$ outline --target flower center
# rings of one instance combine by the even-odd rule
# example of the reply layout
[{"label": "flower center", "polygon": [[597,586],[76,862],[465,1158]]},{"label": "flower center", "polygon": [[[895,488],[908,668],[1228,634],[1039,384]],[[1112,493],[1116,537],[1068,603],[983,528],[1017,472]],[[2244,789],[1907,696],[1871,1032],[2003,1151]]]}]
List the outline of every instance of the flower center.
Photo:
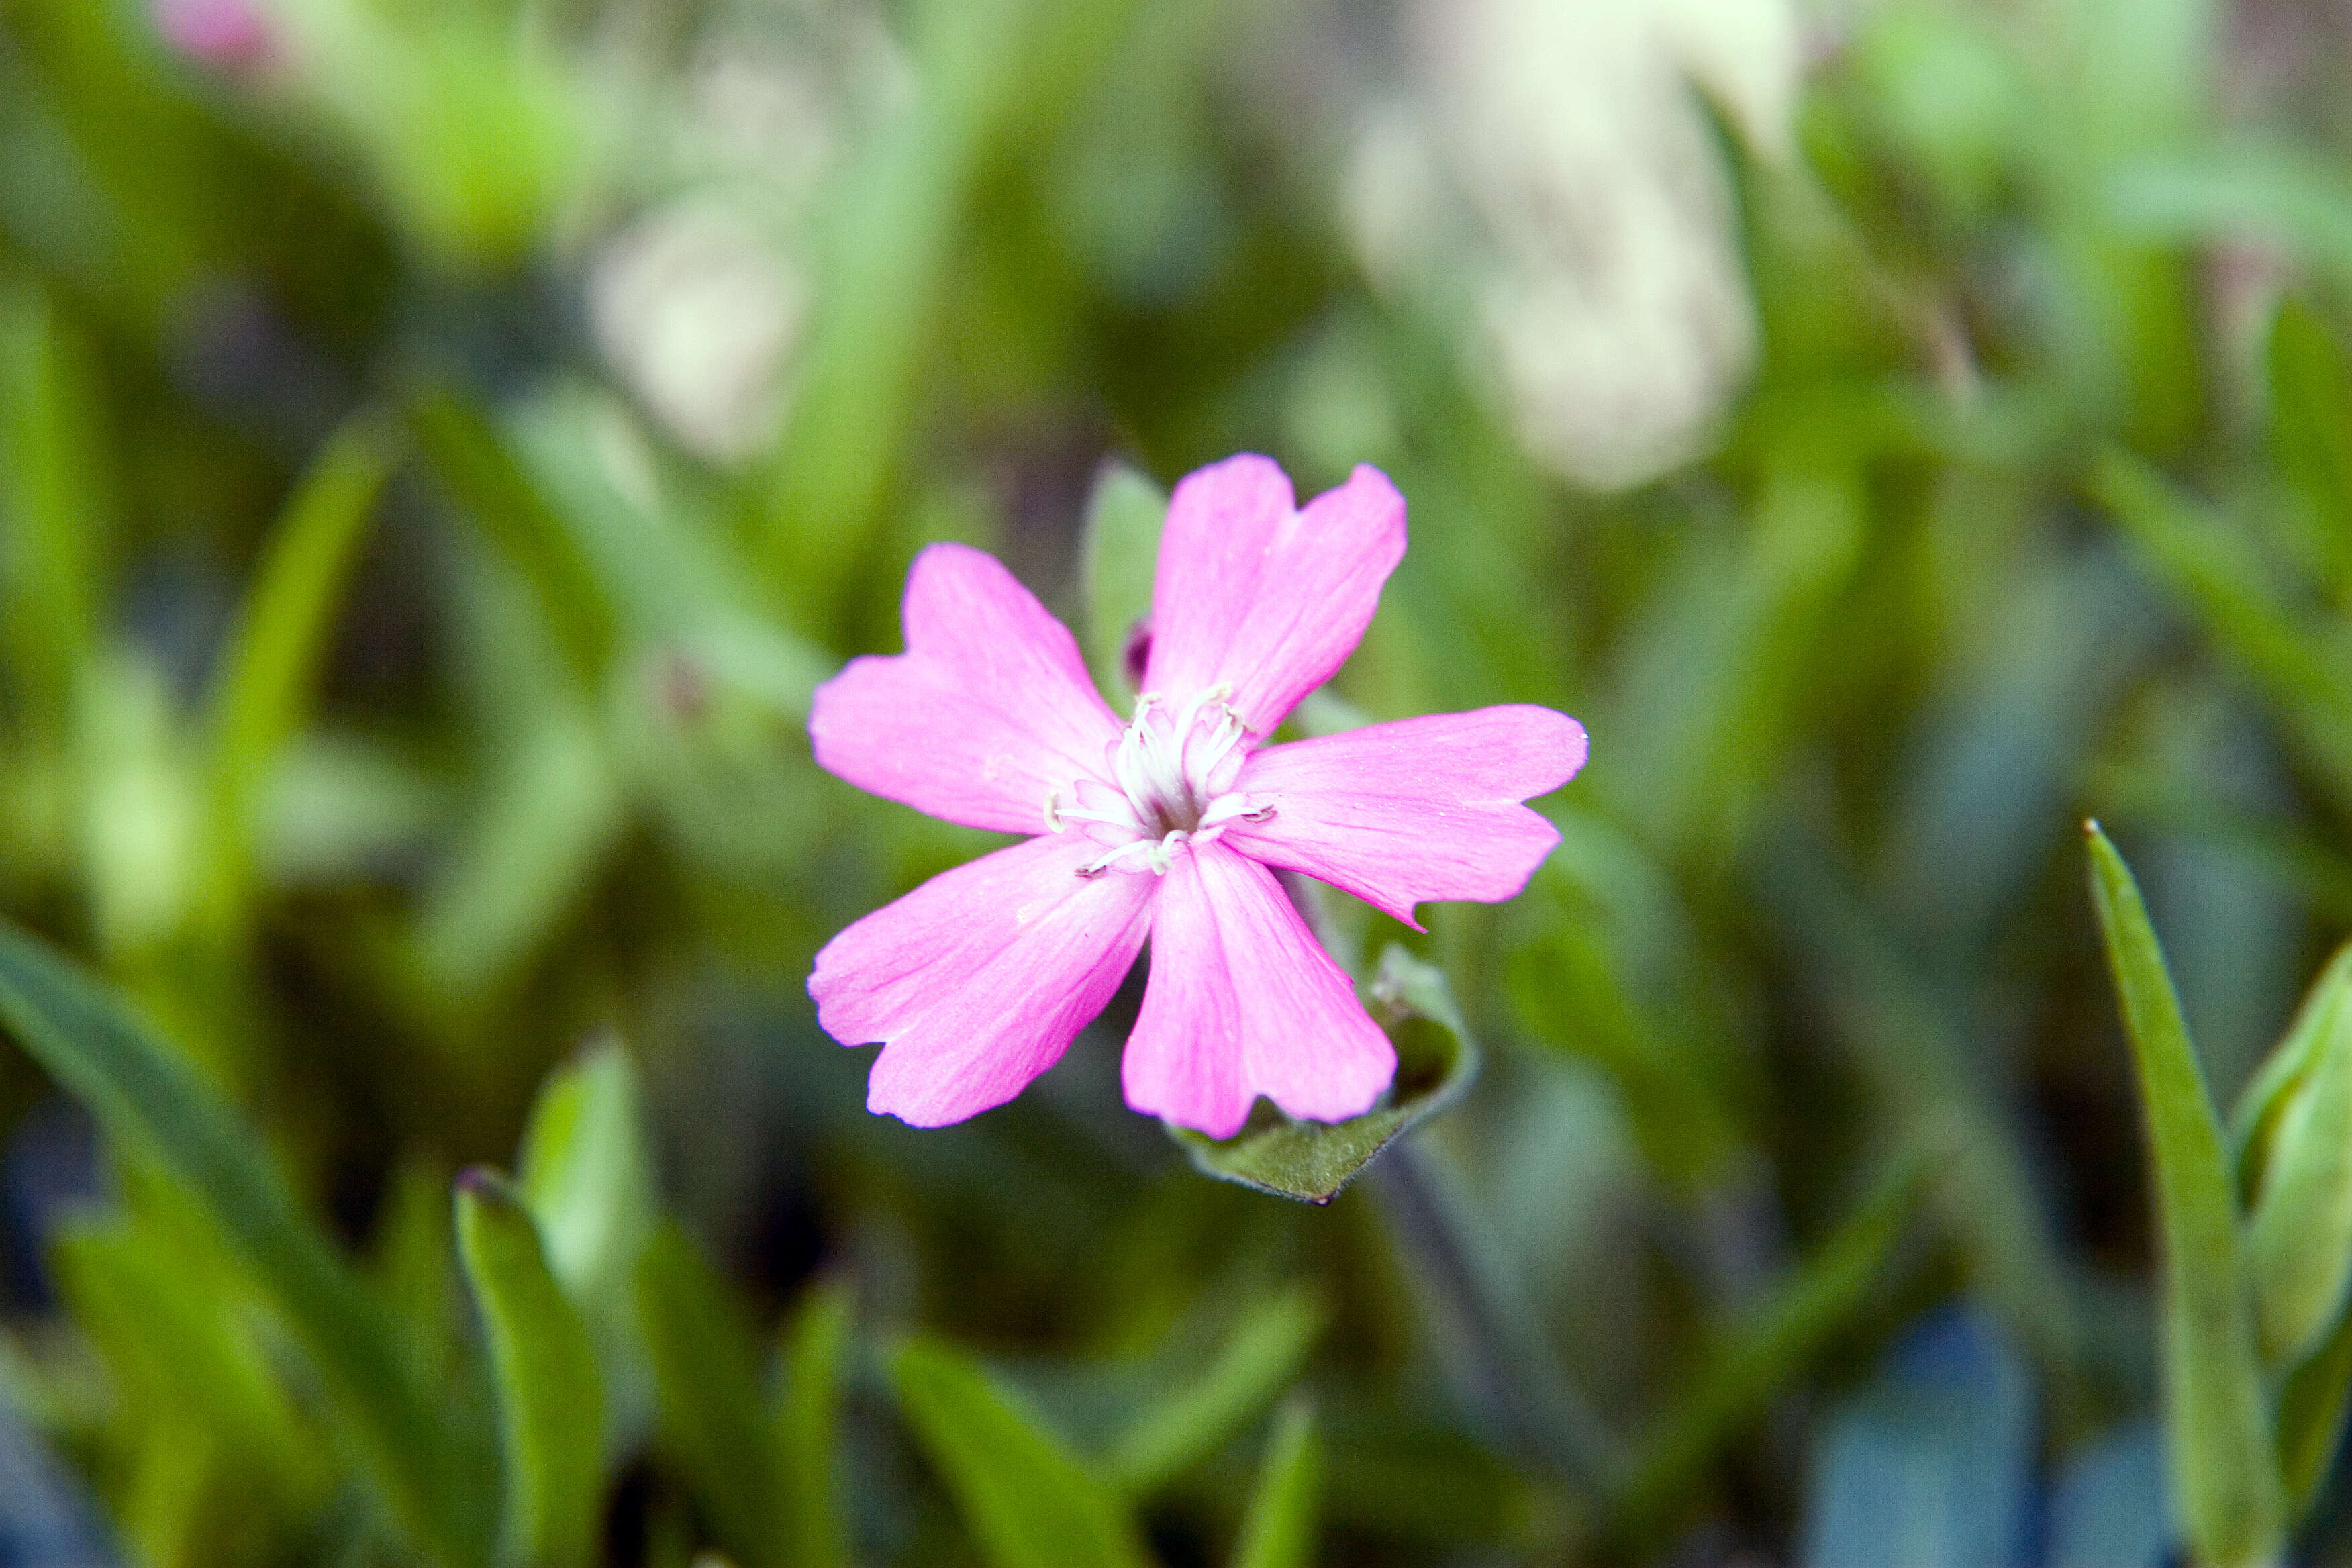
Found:
[{"label": "flower center", "polygon": [[1247,731],[1239,714],[1228,705],[1231,687],[1220,685],[1197,693],[1180,708],[1150,692],[1138,698],[1132,721],[1107,757],[1116,792],[1096,779],[1079,779],[1066,791],[1050,791],[1044,809],[1048,831],[1058,833],[1070,825],[1104,846],[1108,852],[1079,870],[1090,877],[1115,867],[1165,874],[1173,853],[1185,845],[1209,843],[1235,819],[1262,820],[1273,813],[1231,789],[1247,754]]}]

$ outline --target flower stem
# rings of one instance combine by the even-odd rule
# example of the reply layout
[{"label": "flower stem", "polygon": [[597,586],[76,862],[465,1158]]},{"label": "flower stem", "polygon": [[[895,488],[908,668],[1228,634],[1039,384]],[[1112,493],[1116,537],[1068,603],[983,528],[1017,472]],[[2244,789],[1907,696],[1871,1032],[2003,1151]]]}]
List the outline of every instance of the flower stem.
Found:
[{"label": "flower stem", "polygon": [[1442,1153],[1418,1137],[1401,1140],[1365,1173],[1417,1281],[1438,1352],[1466,1413],[1497,1446],[1554,1475],[1591,1497],[1612,1495],[1626,1467],[1622,1447],[1560,1364],[1502,1259],[1481,1233]]}]

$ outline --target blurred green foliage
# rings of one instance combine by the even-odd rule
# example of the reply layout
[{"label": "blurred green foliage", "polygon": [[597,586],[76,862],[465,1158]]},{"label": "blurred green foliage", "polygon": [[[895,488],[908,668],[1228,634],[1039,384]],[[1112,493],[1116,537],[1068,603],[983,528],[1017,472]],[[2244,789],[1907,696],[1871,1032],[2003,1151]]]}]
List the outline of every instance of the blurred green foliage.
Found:
[{"label": "blurred green foliage", "polygon": [[[1782,14],[1805,48],[1786,137],[1705,68],[1708,7],[1590,6],[1580,17],[1687,14],[1668,96],[1720,204],[1755,345],[1680,464],[1608,489],[1547,466],[1483,337],[1513,236],[1602,250],[1635,158],[1543,173],[1573,140],[1490,144],[1427,58],[1512,6],[1078,0],[0,0],[0,1562],[481,1565],[1247,1564],[1759,1560],[2156,1563],[2171,1542],[2210,1565],[2345,1552],[2352,1492],[2336,1453],[2352,1376],[2352,1045],[2340,943],[2352,910],[2352,153],[2342,19],[2316,0],[1890,0]],[[1300,730],[1512,700],[1562,707],[1592,731],[1589,772],[1542,805],[1563,843],[1515,902],[1427,909],[1422,934],[1333,894],[1312,907],[1413,1068],[1373,1118],[1181,1146],[1119,1105],[1115,1058],[1131,992],[1015,1105],[927,1133],[864,1114],[863,1063],[817,1033],[802,980],[841,925],[991,843],[842,786],[809,758],[809,693],[852,653],[892,648],[906,563],[939,537],[993,548],[1068,619],[1118,701],[1167,484],[1239,449],[1270,452],[1311,492],[1372,461],[1409,497],[1413,544],[1362,647]],[[1367,235],[1419,175],[1526,163],[1524,211],[1462,196],[1413,231],[1439,263],[1400,271]],[[1424,167],[1374,156],[1398,102],[1437,125]],[[1530,43],[1566,127],[1591,84]],[[1628,334],[1614,370],[1665,386],[1676,367]]]}]

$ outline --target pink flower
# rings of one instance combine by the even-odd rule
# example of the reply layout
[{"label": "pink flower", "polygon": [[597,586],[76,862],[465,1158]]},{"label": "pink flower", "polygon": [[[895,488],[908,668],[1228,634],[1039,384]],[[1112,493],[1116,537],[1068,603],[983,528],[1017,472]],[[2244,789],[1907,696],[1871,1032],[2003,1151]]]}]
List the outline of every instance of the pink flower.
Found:
[{"label": "pink flower", "polygon": [[858,658],[816,692],[810,727],[817,761],[846,781],[945,820],[1034,837],[946,872],[839,933],[818,955],[809,984],[824,1029],[845,1044],[884,1043],[869,1078],[868,1109],[920,1126],[948,1125],[1009,1100],[1049,1066],[1108,1001],[1150,937],[1150,982],[1121,1065],[1129,1106],[1222,1139],[1236,1133],[1260,1094],[1294,1118],[1337,1121],[1368,1110],[1391,1081],[1395,1053],[1275,879],[1275,867],[1316,876],[1408,922],[1420,900],[1510,899],[1559,840],[1549,822],[1520,803],[1562,785],[1585,760],[1585,732],[1568,716],[1528,705],[1413,719],[1283,745],[1262,746],[1298,700],[1334,674],[1360,640],[1405,544],[1403,500],[1383,474],[1367,466],[1301,510],[1276,464],[1245,454],[1189,475],[1173,491],[1158,561],[1145,690],[1124,726],[1094,689],[1071,635],[992,557],[958,544],[931,545],[913,564],[904,605],[907,653]]},{"label": "pink flower", "polygon": [[266,16],[248,0],[152,0],[152,20],[161,37],[181,54],[223,70],[242,71],[266,64],[275,50],[275,38]]}]

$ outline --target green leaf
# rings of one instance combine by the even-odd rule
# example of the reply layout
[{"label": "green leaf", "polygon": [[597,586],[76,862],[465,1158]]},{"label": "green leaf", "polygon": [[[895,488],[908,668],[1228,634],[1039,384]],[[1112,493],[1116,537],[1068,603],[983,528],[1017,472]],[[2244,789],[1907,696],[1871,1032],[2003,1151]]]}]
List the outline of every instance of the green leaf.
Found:
[{"label": "green leaf", "polygon": [[7,617],[0,625],[42,721],[63,731],[80,675],[91,665],[102,611],[102,558],[116,509],[106,480],[111,471],[103,406],[89,347],[38,292],[19,286],[0,287],[0,518],[5,524]]},{"label": "green leaf", "polygon": [[1922,1205],[1930,1160],[1916,1153],[1900,1160],[1876,1188],[1756,1315],[1714,1347],[1688,1389],[1679,1396],[1642,1453],[1614,1506],[1612,1528],[1617,1536],[1640,1535],[1674,1520],[1727,1443],[1761,1415],[1777,1395],[1798,1384],[1829,1340],[1853,1321],[1882,1281],[1895,1248]]},{"label": "green leaf", "polygon": [[1115,460],[1101,467],[1090,492],[1081,532],[1081,579],[1085,586],[1086,654],[1098,686],[1123,712],[1136,693],[1127,668],[1129,642],[1150,616],[1159,546],[1169,497],[1153,480]]},{"label": "green leaf", "polygon": [[226,897],[242,897],[241,879],[252,870],[257,800],[270,771],[299,730],[327,646],[333,615],[392,465],[382,433],[362,415],[340,429],[315,460],[281,516],[218,668],[211,689],[212,785],[223,855],[214,863]]},{"label": "green leaf", "polygon": [[2292,1098],[2308,1078],[2346,987],[2352,984],[2352,942],[2341,946],[2306,994],[2287,1030],[2242,1089],[2231,1119],[2230,1139],[2236,1156],[2241,1205],[2250,1210],[2258,1205],[2262,1179],[2267,1169],[2271,1137]]},{"label": "green leaf", "polygon": [[1148,1411],[1119,1437],[1104,1462],[1108,1477],[1129,1496],[1145,1496],[1219,1447],[1295,1379],[1327,1319],[1323,1309],[1304,1291],[1292,1290],[1253,1306],[1213,1361],[1190,1384]]},{"label": "green leaf", "polygon": [[1148,1562],[1135,1527],[1114,1492],[1042,1426],[1036,1416],[961,1352],[934,1340],[918,1338],[906,1343],[890,1361],[893,1382],[915,1436],[957,1500],[984,1559],[994,1568],[1141,1568]]},{"label": "green leaf", "polygon": [[2277,1421],[2281,1468],[2289,1505],[2298,1521],[2309,1513],[2330,1470],[2343,1432],[2347,1406],[2352,1405],[2352,1311],[2341,1315],[2325,1342],[2288,1376],[2280,1394]]},{"label": "green leaf", "polygon": [[198,1199],[281,1311],[312,1360],[363,1457],[366,1478],[395,1527],[417,1553],[446,1564],[479,1563],[489,1500],[401,1346],[397,1331],[380,1306],[299,1210],[252,1134],[173,1052],[149,1035],[115,997],[33,938],[0,924],[0,1019],[57,1082],[87,1105],[109,1136],[156,1160]]},{"label": "green leaf", "polygon": [[778,1561],[782,1568],[845,1568],[851,1558],[847,1528],[840,1505],[835,1462],[845,1369],[853,1332],[853,1301],[846,1285],[822,1282],[809,1289],[788,1328],[783,1345],[786,1382],[777,1414],[776,1450],[780,1467],[783,1536]]},{"label": "green leaf", "polygon": [[2272,453],[2299,514],[2294,519],[2307,572],[2324,581],[2342,584],[2347,565],[2352,565],[2352,370],[2340,340],[2315,310],[2292,296],[2282,303],[2273,325],[2268,349]]},{"label": "green leaf", "polygon": [[2086,825],[2092,866],[2092,889],[2137,1067],[2155,1171],[2157,1216],[2164,1254],[2161,1350],[2172,1472],[2184,1531],[2201,1562],[2214,1565],[2270,1562],[2283,1543],[2284,1499],[2255,1344],[2253,1316],[2231,1175],[2219,1125],[2155,932],[2128,868],[2095,823]]},{"label": "green leaf", "polygon": [[1302,1398],[1286,1402],[1278,1416],[1244,1517],[1234,1561],[1235,1568],[1307,1568],[1314,1560],[1321,1466],[1311,1406]]},{"label": "green leaf", "polygon": [[633,1303],[635,1264],[656,1223],[656,1204],[634,1065],[618,1039],[607,1037],[547,1078],[535,1101],[520,1148],[518,1184],[535,1220],[550,1268],[567,1293],[593,1321],[625,1319]]},{"label": "green leaf", "polygon": [[2243,669],[2288,721],[2294,734],[2347,798],[2352,798],[2352,731],[2343,700],[2347,669],[2324,645],[2316,630],[2288,612],[2270,581],[2270,571],[2243,532],[2213,517],[2141,460],[2117,448],[2103,453],[2091,480],[2095,494],[2121,521],[2165,584],[2198,615],[2213,638]]},{"label": "green leaf", "polygon": [[2311,1068],[2278,1114],[2248,1240],[2248,1250],[2263,1352],[2273,1363],[2293,1363],[2314,1347],[2343,1313],[2347,1283],[2352,1283],[2352,1013],[2339,987],[2332,991]]},{"label": "green leaf", "polygon": [[1337,1124],[1266,1119],[1264,1104],[1236,1138],[1221,1142],[1190,1130],[1171,1126],[1170,1131],[1202,1173],[1275,1195],[1327,1205],[1372,1160],[1409,1129],[1455,1102],[1476,1077],[1480,1053],[1450,994],[1444,972],[1395,945],[1385,951],[1371,987],[1375,1016],[1381,1018],[1399,1054],[1399,1066],[1389,1102],[1363,1115]]},{"label": "green leaf", "polygon": [[748,1568],[766,1563],[781,1532],[777,1527],[772,1427],[763,1410],[759,1350],[733,1293],[693,1242],[673,1223],[658,1227],[638,1261],[636,1279],[642,1331],[656,1376],[662,1440],[727,1552]]},{"label": "green leaf", "polygon": [[614,611],[588,557],[567,521],[512,450],[499,429],[483,411],[454,392],[437,388],[418,397],[408,411],[411,427],[426,461],[449,494],[504,559],[530,584],[542,616],[583,691],[596,689],[617,638]]},{"label": "green leaf", "polygon": [[499,1405],[506,1489],[501,1559],[520,1568],[559,1568],[591,1559],[602,1498],[604,1417],[603,1384],[585,1326],[553,1276],[530,1212],[503,1177],[477,1167],[459,1177],[456,1205],[457,1238],[466,1273],[483,1319]]}]

